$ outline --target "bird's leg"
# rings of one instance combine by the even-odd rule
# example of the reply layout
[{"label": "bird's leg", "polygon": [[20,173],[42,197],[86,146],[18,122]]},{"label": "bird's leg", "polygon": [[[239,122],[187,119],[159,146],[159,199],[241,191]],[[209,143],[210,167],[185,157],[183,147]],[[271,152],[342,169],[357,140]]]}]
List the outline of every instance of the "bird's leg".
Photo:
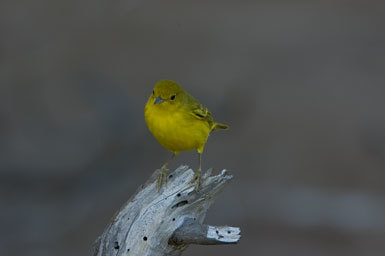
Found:
[{"label": "bird's leg", "polygon": [[199,167],[190,183],[194,183],[195,181],[195,190],[198,191],[200,189],[201,185],[201,176],[200,178],[201,174],[201,153],[198,152],[199,160]]},{"label": "bird's leg", "polygon": [[170,170],[167,168],[168,164],[172,161],[175,156],[175,154],[173,153],[170,159],[161,167],[157,182],[158,191],[160,190],[162,186],[167,184],[167,176]]}]

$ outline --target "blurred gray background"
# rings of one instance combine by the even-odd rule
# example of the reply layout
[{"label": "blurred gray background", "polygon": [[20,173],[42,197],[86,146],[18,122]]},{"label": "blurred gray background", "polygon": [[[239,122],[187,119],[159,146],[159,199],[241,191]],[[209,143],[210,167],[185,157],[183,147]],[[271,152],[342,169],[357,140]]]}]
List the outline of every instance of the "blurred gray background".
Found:
[{"label": "blurred gray background", "polygon": [[[157,79],[174,79],[211,110],[216,120],[231,125],[231,130],[211,134],[203,158],[203,168],[230,169],[234,175],[234,179],[210,210],[206,222],[211,224],[241,226],[243,238],[238,246],[191,246],[183,255],[262,255],[267,256],[290,255],[296,256],[385,255],[385,5],[383,1],[285,1],[281,0],[239,1],[185,1],[181,0],[111,1],[50,1],[2,0],[0,7],[0,255],[21,255],[38,256],[91,255],[91,246],[117,209],[169,156],[148,131],[143,118],[143,107]],[[197,168],[197,159],[194,152],[186,152],[177,157],[170,168],[185,164]]]}]

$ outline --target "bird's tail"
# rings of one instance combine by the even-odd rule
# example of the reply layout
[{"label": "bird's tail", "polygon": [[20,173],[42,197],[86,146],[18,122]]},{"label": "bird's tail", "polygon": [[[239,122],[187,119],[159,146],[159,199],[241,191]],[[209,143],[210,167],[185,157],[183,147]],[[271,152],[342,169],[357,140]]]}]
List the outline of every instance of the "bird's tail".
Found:
[{"label": "bird's tail", "polygon": [[213,124],[212,131],[215,131],[221,129],[227,129],[230,127],[227,125],[223,124],[214,122]]}]

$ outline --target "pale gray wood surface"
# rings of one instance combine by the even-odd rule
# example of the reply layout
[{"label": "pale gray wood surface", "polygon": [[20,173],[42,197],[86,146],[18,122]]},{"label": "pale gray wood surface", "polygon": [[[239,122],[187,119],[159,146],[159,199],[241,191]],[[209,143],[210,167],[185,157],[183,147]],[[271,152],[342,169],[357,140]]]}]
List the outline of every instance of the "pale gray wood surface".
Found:
[{"label": "pale gray wood surface", "polygon": [[202,224],[208,209],[214,201],[217,194],[222,190],[224,186],[232,177],[224,169],[219,175],[211,176],[211,169],[202,175],[202,186],[198,192],[190,182],[194,175],[194,171],[185,166],[181,166],[167,176],[167,184],[159,192],[156,185],[159,170],[155,171],[148,181],[138,189],[136,193],[131,197],[115,215],[103,233],[95,243],[94,256],[174,256],[179,255],[191,244],[226,244],[237,243],[240,238],[240,229],[232,227],[216,227]]}]

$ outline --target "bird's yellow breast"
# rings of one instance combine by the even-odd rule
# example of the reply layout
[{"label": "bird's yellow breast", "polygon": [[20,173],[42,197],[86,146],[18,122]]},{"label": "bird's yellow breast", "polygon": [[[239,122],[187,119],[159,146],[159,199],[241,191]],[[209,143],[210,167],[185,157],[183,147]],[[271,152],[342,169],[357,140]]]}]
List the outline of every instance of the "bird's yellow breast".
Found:
[{"label": "bird's yellow breast", "polygon": [[182,108],[176,109],[171,109],[160,107],[148,101],[145,108],[145,119],[150,131],[162,146],[168,150],[177,154],[181,151],[187,151],[195,149],[200,153],[203,153],[203,149],[210,132],[209,124],[205,121],[194,118],[192,115]]}]

